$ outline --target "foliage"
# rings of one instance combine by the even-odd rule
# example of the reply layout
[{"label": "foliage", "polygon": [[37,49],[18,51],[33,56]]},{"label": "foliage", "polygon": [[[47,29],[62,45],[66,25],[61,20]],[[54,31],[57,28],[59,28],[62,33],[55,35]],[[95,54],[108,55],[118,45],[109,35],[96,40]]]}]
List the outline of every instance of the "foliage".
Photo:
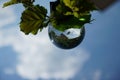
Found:
[{"label": "foliage", "polygon": [[3,7],[5,7],[15,4],[23,3],[21,4],[25,5],[32,5],[34,1],[35,0],[11,0],[3,4]]},{"label": "foliage", "polygon": [[51,14],[48,18],[47,14],[47,10],[42,6],[36,5],[33,4],[35,0],[11,0],[3,4],[3,7],[5,7],[16,4],[24,4],[22,5],[26,8],[25,9],[22,14],[21,18],[20,27],[21,31],[22,31],[26,34],[32,33],[33,34],[37,34],[38,31],[40,30],[40,31],[45,27],[47,26],[49,22],[57,29],[63,31],[70,28],[80,28],[85,25],[83,24],[90,23],[91,21],[91,16],[90,12],[94,10],[96,10],[96,8],[93,3],[88,0],[57,0],[55,3],[55,5],[53,5],[54,9],[52,7],[51,12]]},{"label": "foliage", "polygon": [[30,7],[27,8],[22,14],[20,25],[21,31],[22,31],[26,34],[33,33],[33,34],[37,34],[37,33],[39,29],[42,30],[44,25],[48,24],[44,22],[46,19],[47,10],[45,9],[44,8],[44,7],[37,5],[36,6]]}]

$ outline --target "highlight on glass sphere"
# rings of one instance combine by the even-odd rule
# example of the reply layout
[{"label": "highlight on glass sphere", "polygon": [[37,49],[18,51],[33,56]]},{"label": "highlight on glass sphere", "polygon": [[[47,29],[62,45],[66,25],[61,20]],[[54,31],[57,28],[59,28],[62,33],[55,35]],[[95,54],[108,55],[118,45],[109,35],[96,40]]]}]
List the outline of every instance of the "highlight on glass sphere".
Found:
[{"label": "highlight on glass sphere", "polygon": [[51,42],[56,46],[62,49],[70,49],[74,48],[79,45],[82,41],[85,35],[85,28],[83,27],[79,29],[77,28],[71,28],[64,31],[65,32],[56,29],[51,25],[49,25],[48,32]]}]

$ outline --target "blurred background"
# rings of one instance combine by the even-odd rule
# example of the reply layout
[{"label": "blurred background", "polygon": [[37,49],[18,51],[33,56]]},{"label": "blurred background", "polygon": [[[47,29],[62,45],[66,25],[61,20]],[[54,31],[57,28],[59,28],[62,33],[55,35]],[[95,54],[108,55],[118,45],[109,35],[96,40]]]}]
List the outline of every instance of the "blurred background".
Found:
[{"label": "blurred background", "polygon": [[[92,12],[92,18],[95,19],[92,23],[93,24],[87,24],[85,25],[86,31],[85,37],[82,43],[77,47],[73,49],[69,50],[60,49],[54,46],[49,39],[48,35],[48,31],[47,28],[40,32],[36,35],[26,35],[19,30],[19,25],[21,13],[24,9],[21,4],[12,6],[6,8],[2,8],[2,3],[8,0],[1,0],[0,3],[0,80],[120,80],[120,75],[119,77],[120,71],[120,30],[120,12],[119,7],[120,9],[120,3],[118,2],[111,6],[105,11],[101,12],[96,11]],[[48,15],[50,15],[49,2],[54,0],[36,0],[35,4],[40,4],[44,6],[48,9]]]}]

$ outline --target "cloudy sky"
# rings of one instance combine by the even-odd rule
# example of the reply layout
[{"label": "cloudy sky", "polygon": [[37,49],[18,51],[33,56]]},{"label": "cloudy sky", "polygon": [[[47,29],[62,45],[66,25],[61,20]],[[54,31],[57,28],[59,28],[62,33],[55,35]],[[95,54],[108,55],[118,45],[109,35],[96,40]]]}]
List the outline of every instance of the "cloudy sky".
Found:
[{"label": "cloudy sky", "polygon": [[[23,11],[23,7],[21,5],[17,5],[5,8],[2,8],[2,1],[6,1],[5,0],[1,0],[0,3],[0,80],[120,80],[120,75],[119,77],[120,71],[120,39],[120,19],[120,12],[119,7],[120,9],[120,4],[119,2],[114,5],[103,12],[94,12],[93,11],[92,16],[95,20],[90,24],[85,25],[86,31],[85,37],[83,41],[79,46],[75,48],[70,50],[66,50],[60,49],[56,47],[50,42],[47,31],[47,28],[40,32],[36,35],[26,35],[19,30],[19,25],[21,13]],[[53,0],[44,1],[46,0],[44,0],[38,1],[40,0],[36,0],[36,4],[41,4],[46,7],[49,12],[49,2]]]}]

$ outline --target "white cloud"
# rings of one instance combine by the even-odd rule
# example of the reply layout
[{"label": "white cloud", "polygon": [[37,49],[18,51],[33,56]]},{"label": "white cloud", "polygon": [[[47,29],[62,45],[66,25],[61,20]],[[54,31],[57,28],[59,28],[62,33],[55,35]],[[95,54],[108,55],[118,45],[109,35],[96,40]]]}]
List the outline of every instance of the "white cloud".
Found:
[{"label": "white cloud", "polygon": [[[34,79],[40,77],[44,79],[55,78],[60,78],[65,79],[72,78],[78,70],[80,68],[82,68],[83,63],[88,59],[88,55],[84,52],[80,51],[82,52],[79,52],[75,53],[77,52],[71,51],[72,52],[68,51],[69,52],[59,50],[57,49],[53,49],[53,50],[48,52],[44,51],[40,51],[40,49],[38,53],[34,53],[33,55],[33,53],[29,54],[30,53],[24,54],[22,55],[20,59],[21,61],[22,62],[18,65],[17,70],[18,68],[18,73],[23,76],[27,76],[28,78],[32,78]],[[77,57],[76,54],[77,54],[79,55]],[[47,46],[45,43],[46,47],[47,47]],[[49,43],[48,45],[49,48]],[[71,55],[72,54],[73,54],[75,55]]]},{"label": "white cloud", "polygon": [[[85,50],[78,48],[70,50],[63,50],[59,49],[52,45],[49,39],[47,34],[47,30],[45,30],[37,35],[36,36],[32,35],[29,35],[27,36],[20,32],[19,33],[19,29],[16,27],[12,27],[8,29],[0,29],[0,47],[7,46],[9,45],[13,47],[14,51],[15,51],[18,53],[19,57],[19,61],[16,65],[17,74],[24,78],[32,80],[30,79],[34,79],[33,80],[40,78],[44,79],[48,79],[52,78],[65,80],[71,78],[76,74],[78,70],[82,69],[82,67],[84,64],[89,58],[89,54]],[[6,19],[2,21],[1,17],[0,20],[3,23],[0,23],[2,26],[5,26],[9,23],[11,23],[11,19],[14,18],[15,18],[15,16],[13,10],[10,8],[6,8],[6,13],[9,9],[11,11],[10,14],[5,13],[7,14],[0,13],[0,16],[9,16],[11,17],[7,17],[3,18]],[[5,20],[8,20],[7,24],[6,24]],[[4,12],[4,9],[1,8],[1,12],[3,10]],[[7,70],[8,73],[11,70]],[[15,20],[13,19],[12,23]]]},{"label": "white cloud", "polygon": [[100,70],[96,70],[93,75],[93,80],[102,80],[100,79],[102,74]]},{"label": "white cloud", "polygon": [[14,22],[16,17],[14,15],[13,9],[9,7],[3,9],[1,4],[0,6],[0,11],[1,9],[0,14],[0,19],[1,17],[0,22],[0,28],[5,26],[6,25],[10,24],[10,23]]}]

